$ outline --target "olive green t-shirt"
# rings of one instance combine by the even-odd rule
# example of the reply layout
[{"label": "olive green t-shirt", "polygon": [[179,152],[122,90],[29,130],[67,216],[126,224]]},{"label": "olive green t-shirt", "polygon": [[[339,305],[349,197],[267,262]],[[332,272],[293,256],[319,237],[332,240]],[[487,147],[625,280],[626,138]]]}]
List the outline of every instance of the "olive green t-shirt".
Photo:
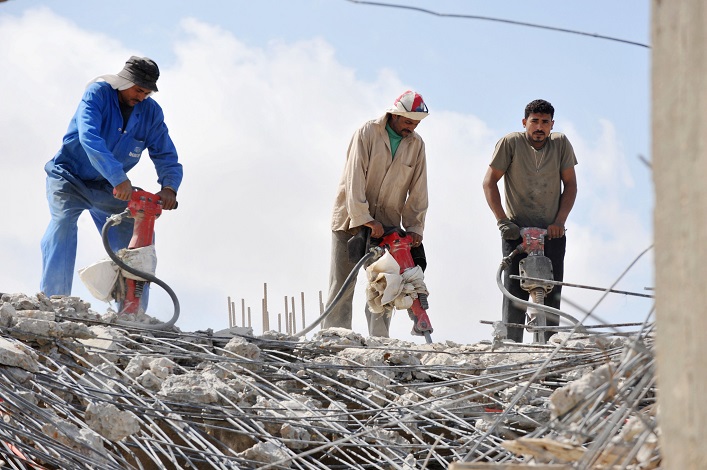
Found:
[{"label": "olive green t-shirt", "polygon": [[528,140],[524,132],[513,132],[500,139],[496,145],[490,165],[493,169],[504,171],[505,210],[510,219],[521,227],[533,227],[546,228],[554,221],[559,209],[560,197],[562,192],[561,171],[576,165],[577,161],[572,145],[564,134],[553,132],[541,150],[535,150]]}]

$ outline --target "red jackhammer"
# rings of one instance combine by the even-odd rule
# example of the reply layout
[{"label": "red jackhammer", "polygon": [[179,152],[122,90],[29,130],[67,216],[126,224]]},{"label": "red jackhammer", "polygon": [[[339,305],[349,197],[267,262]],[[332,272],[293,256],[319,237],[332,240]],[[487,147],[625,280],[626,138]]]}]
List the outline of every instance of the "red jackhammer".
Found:
[{"label": "red jackhammer", "polygon": [[[158,196],[138,188],[134,188],[126,210],[122,213],[111,216],[107,221],[102,230],[103,244],[110,258],[123,270],[141,279],[141,280],[126,278],[124,285],[118,285],[115,291],[114,297],[121,307],[119,314],[135,314],[139,312],[140,300],[149,282],[159,284],[170,296],[175,307],[173,319],[154,328],[162,329],[173,326],[179,315],[179,301],[171,288],[151,273],[142,271],[126,263],[112,251],[107,236],[108,230],[111,226],[121,223],[123,217],[130,217],[134,219],[133,235],[128,246],[128,250],[147,247],[153,244],[154,238],[154,222],[162,213],[162,202]],[[145,324],[131,322],[120,321],[117,323],[140,326]]]},{"label": "red jackhammer", "polygon": [[[405,232],[398,228],[388,228],[382,238],[372,240],[369,236],[370,232],[367,227],[360,231],[353,245],[349,241],[349,254],[356,253],[354,257],[360,257],[337,294],[326,309],[317,320],[299,332],[295,336],[301,337],[310,332],[330,314],[335,306],[339,302],[348,286],[355,281],[360,268],[379,258],[388,250],[399,265],[401,274],[405,271],[416,266],[411,250],[412,244],[412,237]],[[412,335],[424,336],[427,343],[432,343],[431,334],[433,330],[426,311],[427,307],[426,295],[419,294],[407,312],[413,321]]]},{"label": "red jackhammer", "polygon": [[[384,234],[377,245],[386,249],[396,261],[399,265],[401,274],[408,269],[415,267],[415,263],[411,254],[412,238],[410,235],[399,229],[394,229],[391,232]],[[419,295],[414,300],[411,308],[408,309],[408,313],[413,323],[412,335],[424,336],[427,343],[432,343],[431,334],[433,330],[431,323]]]},{"label": "red jackhammer", "polygon": [[[133,192],[128,203],[128,209],[134,221],[133,235],[127,249],[132,249],[146,247],[152,245],[154,240],[154,228],[155,220],[161,215],[162,209],[161,201],[159,197],[142,189],[136,188]],[[122,307],[120,313],[129,314],[138,314],[141,298],[147,283],[146,281],[140,281],[126,277],[126,283],[125,296],[122,302]]]}]

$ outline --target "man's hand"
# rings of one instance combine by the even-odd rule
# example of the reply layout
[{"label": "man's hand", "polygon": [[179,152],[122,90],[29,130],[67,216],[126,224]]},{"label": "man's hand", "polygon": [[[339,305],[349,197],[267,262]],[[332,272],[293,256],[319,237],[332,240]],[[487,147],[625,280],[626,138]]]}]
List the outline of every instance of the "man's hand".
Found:
[{"label": "man's hand", "polygon": [[423,237],[421,235],[414,232],[406,232],[411,236],[412,240],[412,245],[413,247],[417,247],[421,245]]},{"label": "man's hand", "polygon": [[502,238],[508,240],[515,240],[520,238],[520,229],[518,225],[517,225],[508,218],[505,218],[498,221],[497,225],[501,233]]},{"label": "man's hand", "polygon": [[129,179],[125,181],[114,187],[113,194],[115,198],[121,200],[126,201],[130,200],[131,196],[132,196],[133,188]]},{"label": "man's hand", "polygon": [[364,224],[364,225],[370,228],[371,232],[370,237],[373,238],[380,238],[382,237],[384,233],[384,229],[381,223],[375,220],[370,221]]},{"label": "man's hand", "polygon": [[565,227],[562,225],[555,222],[547,227],[547,238],[550,239],[557,238],[561,238],[565,233]]},{"label": "man's hand", "polygon": [[172,189],[166,187],[158,192],[155,196],[158,196],[162,202],[162,206],[164,210],[170,210],[175,209],[177,205],[176,192]]}]

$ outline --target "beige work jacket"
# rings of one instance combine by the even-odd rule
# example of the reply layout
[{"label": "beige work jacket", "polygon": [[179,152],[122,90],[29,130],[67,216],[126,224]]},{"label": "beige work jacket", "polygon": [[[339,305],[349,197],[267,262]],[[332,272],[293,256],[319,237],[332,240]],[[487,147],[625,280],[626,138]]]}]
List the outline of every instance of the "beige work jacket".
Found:
[{"label": "beige work jacket", "polygon": [[394,159],[392,157],[389,137],[385,127],[388,116],[387,114],[379,119],[368,121],[353,134],[347,153],[347,160],[338,188],[334,206],[332,221],[332,230],[342,230],[355,233],[361,225],[375,219],[385,226],[400,226],[407,231],[423,235],[425,217],[428,205],[425,145],[420,135],[414,132],[401,140]]}]

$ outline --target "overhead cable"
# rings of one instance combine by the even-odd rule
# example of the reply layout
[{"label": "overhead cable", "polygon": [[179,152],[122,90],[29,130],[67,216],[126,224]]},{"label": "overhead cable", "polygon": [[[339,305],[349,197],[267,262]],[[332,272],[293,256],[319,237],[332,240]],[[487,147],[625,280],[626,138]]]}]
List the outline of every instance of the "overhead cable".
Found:
[{"label": "overhead cable", "polygon": [[448,13],[442,13],[423,8],[406,5],[392,4],[388,3],[359,0],[346,0],[352,3],[375,6],[403,9],[416,11],[441,17],[446,17],[468,19],[473,19],[498,22],[516,25],[549,30],[567,33],[588,36],[628,44],[650,49],[649,45],[634,41],[597,34],[563,28],[498,18],[475,15]]}]

